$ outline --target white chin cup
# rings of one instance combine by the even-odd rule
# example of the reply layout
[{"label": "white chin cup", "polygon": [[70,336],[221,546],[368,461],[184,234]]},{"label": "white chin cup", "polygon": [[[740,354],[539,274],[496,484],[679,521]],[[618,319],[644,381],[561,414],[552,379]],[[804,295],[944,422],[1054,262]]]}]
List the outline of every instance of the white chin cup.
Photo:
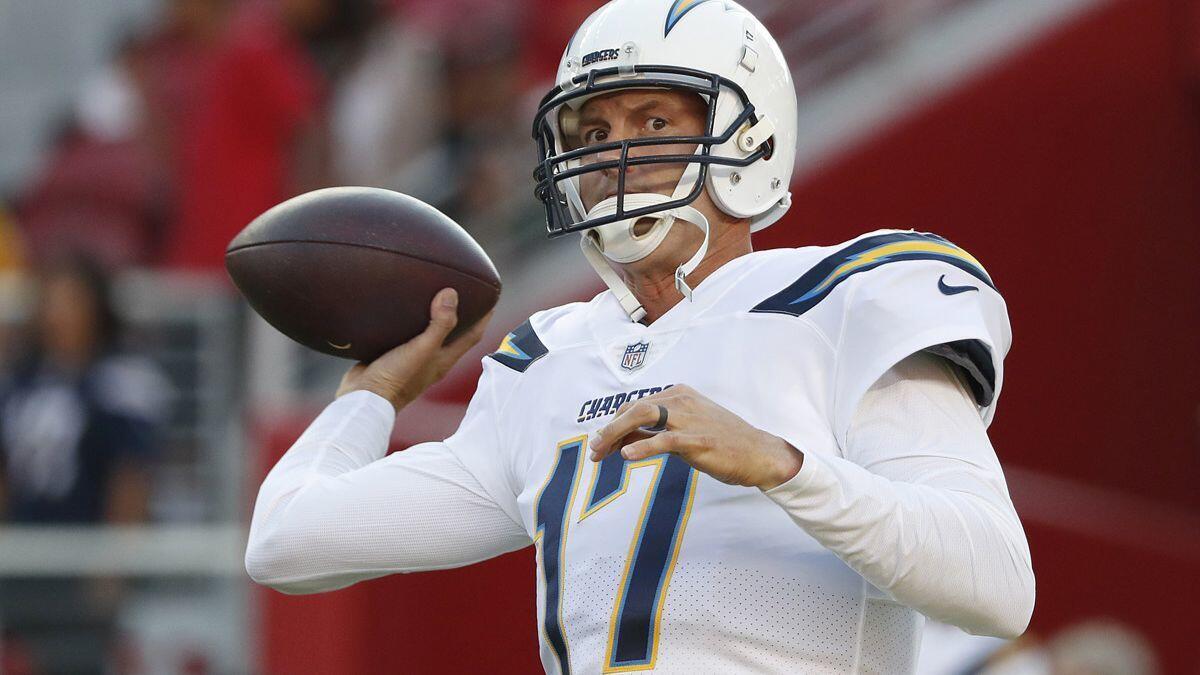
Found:
[{"label": "white chin cup", "polygon": [[[656,221],[648,233],[639,238],[633,238],[631,228],[638,219],[631,219],[595,228],[581,233],[580,246],[585,257],[605,283],[612,291],[620,304],[633,321],[639,321],[647,314],[638,300],[611,266],[606,262],[605,258],[619,263],[630,262],[642,259],[655,250],[676,220],[691,223],[703,232],[704,238],[696,252],[676,269],[674,282],[677,289],[690,301],[692,290],[685,278],[694,271],[706,255],[711,234],[711,227],[706,217],[692,206],[685,206],[649,216]],[[608,227],[610,233],[597,232],[602,241],[611,238],[619,246],[624,246],[629,250],[619,251],[633,257],[617,259],[606,244],[606,251],[602,251],[590,233]],[[642,200],[645,204],[664,203],[672,199],[661,195],[643,195],[627,195],[626,200],[632,204],[631,198],[649,198]],[[615,197],[610,205],[608,199],[593,209],[589,217],[602,213],[601,208],[607,208],[610,215],[615,212]]]},{"label": "white chin cup", "polygon": [[[675,215],[659,213],[641,218],[631,218],[593,228],[583,236],[591,236],[589,232],[595,232],[598,238],[597,247],[608,259],[620,263],[628,263],[640,260],[651,254],[667,235],[675,219]],[[624,206],[626,211],[661,205],[672,200],[671,196],[648,193],[636,193],[625,195]],[[617,197],[613,196],[599,203],[586,214],[588,219],[610,216],[617,212]],[[634,235],[634,228],[643,218],[655,221],[650,229],[641,236]]]}]

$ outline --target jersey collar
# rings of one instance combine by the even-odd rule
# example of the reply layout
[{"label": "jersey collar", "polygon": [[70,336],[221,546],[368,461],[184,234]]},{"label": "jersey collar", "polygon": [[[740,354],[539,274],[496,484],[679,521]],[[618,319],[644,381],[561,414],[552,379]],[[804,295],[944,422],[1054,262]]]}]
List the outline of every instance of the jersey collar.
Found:
[{"label": "jersey collar", "polygon": [[630,320],[611,290],[606,290],[593,299],[588,321],[593,337],[601,344],[628,339],[635,340],[644,337],[669,333],[683,329],[707,309],[733,285],[740,276],[739,270],[747,270],[758,257],[752,252],[729,261],[713,272],[694,288],[691,300],[682,299],[649,326]]}]

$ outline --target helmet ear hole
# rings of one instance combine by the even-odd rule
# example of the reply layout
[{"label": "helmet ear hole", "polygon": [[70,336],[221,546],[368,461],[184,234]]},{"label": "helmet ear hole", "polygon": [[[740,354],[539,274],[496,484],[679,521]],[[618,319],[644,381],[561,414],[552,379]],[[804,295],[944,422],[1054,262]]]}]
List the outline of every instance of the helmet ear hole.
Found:
[{"label": "helmet ear hole", "polygon": [[587,236],[600,253],[604,252],[603,240],[599,233],[594,229],[588,231]]},{"label": "helmet ear hole", "polygon": [[657,222],[657,218],[644,217],[637,220],[631,229],[631,234],[635,240],[644,238],[650,234]]}]

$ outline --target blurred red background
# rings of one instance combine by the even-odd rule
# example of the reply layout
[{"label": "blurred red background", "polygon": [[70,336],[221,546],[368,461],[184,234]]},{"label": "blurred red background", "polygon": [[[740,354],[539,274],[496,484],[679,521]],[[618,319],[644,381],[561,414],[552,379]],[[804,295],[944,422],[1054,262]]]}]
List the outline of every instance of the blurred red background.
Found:
[{"label": "blurred red background", "polygon": [[[1002,402],[991,434],[1031,542],[1039,596],[1031,631],[1044,636],[1077,619],[1111,615],[1144,632],[1159,651],[1165,672],[1189,672],[1200,656],[1192,631],[1200,622],[1200,588],[1189,581],[1200,573],[1200,444],[1200,360],[1194,359],[1200,327],[1200,27],[1195,3],[1178,0],[1122,0],[1103,3],[804,176],[794,185],[795,205],[786,220],[756,237],[756,248],[832,243],[875,227],[913,228],[945,234],[983,260],[1008,302],[1014,333]],[[532,672],[537,670],[533,559],[528,549],[464,570],[389,578],[318,598],[290,598],[262,591],[268,672],[389,670],[416,672]],[[267,434],[276,455],[288,446],[301,424]],[[477,369],[465,374],[454,391],[462,401],[472,392]]]}]

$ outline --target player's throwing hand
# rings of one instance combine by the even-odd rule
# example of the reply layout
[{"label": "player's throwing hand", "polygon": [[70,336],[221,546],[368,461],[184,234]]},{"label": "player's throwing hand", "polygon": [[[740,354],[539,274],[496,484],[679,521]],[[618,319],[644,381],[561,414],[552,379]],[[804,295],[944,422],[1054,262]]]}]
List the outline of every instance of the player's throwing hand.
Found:
[{"label": "player's throwing hand", "polygon": [[638,460],[664,453],[675,453],[695,468],[725,483],[768,489],[778,486],[796,475],[803,462],[803,454],[784,440],[754,427],[735,414],[685,385],[676,386],[619,408],[615,419],[595,436],[590,443],[592,461],[598,461],[618,450],[626,460]]},{"label": "player's throwing hand", "polygon": [[469,330],[447,345],[443,343],[457,324],[457,291],[448,287],[437,294],[430,305],[431,321],[425,331],[408,342],[387,352],[369,364],[357,363],[345,374],[337,392],[337,397],[355,390],[371,391],[388,400],[398,411],[417,398],[430,386],[442,378],[458,359],[479,341],[492,313],[488,313]]}]

